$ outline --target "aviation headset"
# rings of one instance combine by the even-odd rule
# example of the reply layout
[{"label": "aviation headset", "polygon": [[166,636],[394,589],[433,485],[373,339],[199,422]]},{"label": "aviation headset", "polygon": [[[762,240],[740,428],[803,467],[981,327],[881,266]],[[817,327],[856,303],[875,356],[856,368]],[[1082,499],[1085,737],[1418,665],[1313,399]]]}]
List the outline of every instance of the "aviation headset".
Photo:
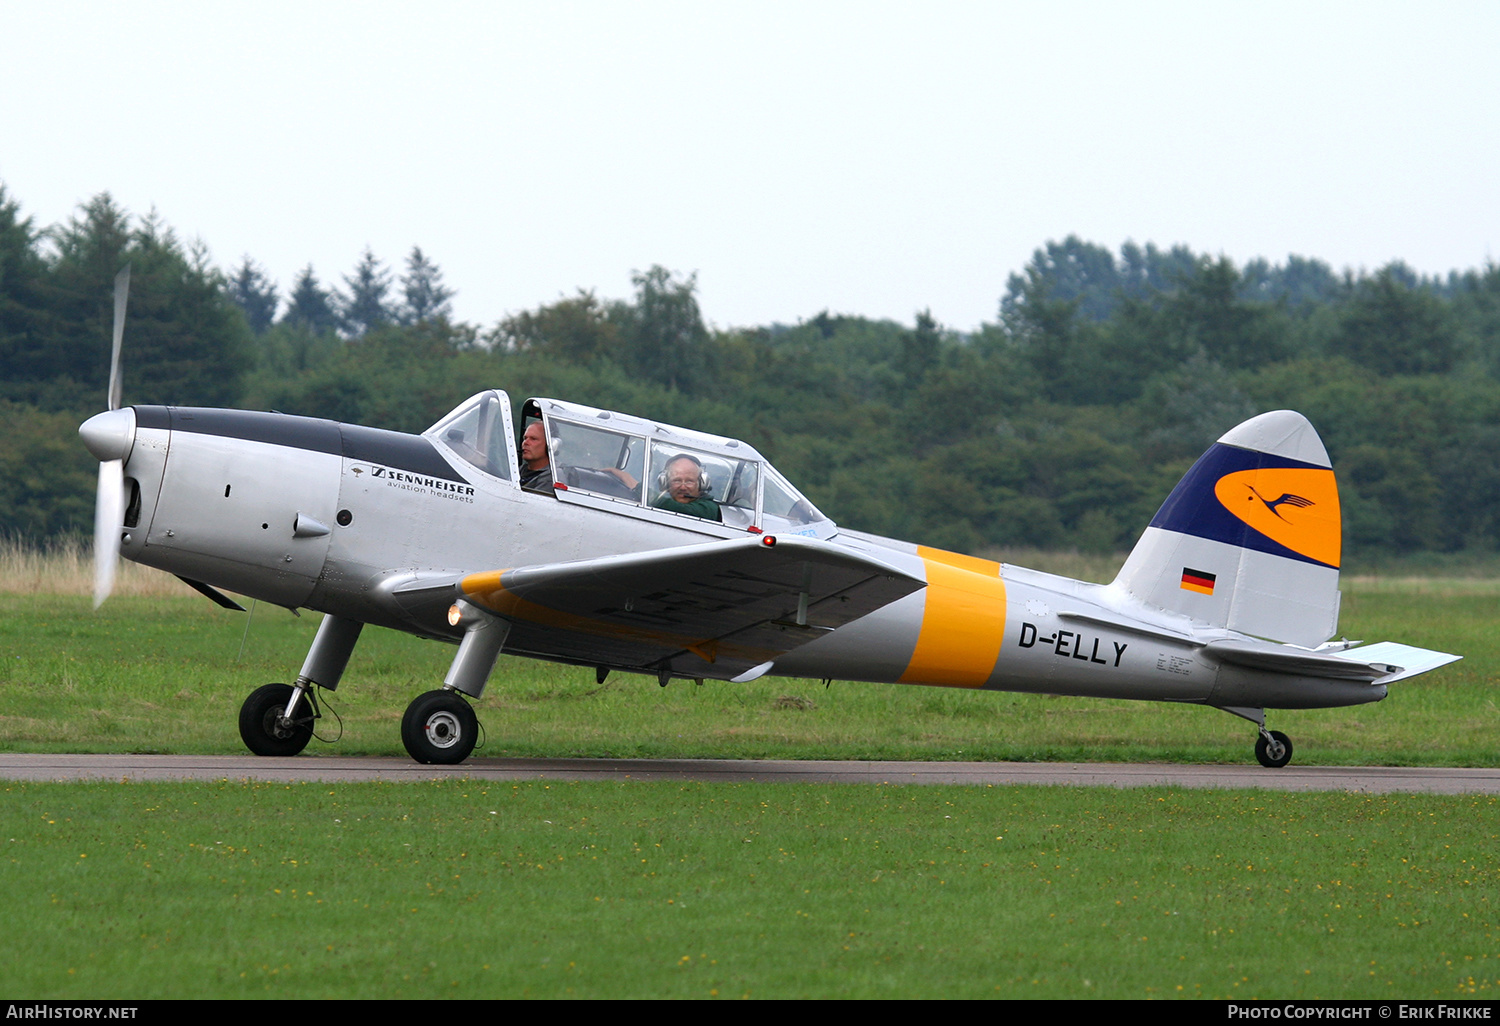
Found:
[{"label": "aviation headset", "polygon": [[682,452],[669,458],[656,478],[657,491],[668,492],[668,469],[672,464],[681,460],[688,460],[698,467],[698,498],[710,498],[711,482],[700,460],[690,453]]}]

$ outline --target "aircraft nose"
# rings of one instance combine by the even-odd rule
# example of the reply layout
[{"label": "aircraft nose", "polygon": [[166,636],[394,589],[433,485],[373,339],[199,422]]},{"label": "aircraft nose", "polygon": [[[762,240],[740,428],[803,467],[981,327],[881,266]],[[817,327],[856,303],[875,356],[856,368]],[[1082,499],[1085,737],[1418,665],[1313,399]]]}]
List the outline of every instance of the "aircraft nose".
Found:
[{"label": "aircraft nose", "polygon": [[133,445],[136,427],[135,411],[129,407],[96,414],[81,425],[79,433],[87,449],[101,462],[126,459]]}]

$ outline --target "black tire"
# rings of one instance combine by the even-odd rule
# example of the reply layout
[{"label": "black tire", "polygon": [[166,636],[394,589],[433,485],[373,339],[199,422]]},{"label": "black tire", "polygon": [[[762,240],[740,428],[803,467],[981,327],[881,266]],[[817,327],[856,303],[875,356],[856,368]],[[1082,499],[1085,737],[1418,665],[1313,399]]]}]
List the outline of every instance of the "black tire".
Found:
[{"label": "black tire", "polygon": [[1288,764],[1292,759],[1293,746],[1287,735],[1278,731],[1270,731],[1271,742],[1269,745],[1264,735],[1258,736],[1255,748],[1256,756],[1261,765],[1268,768],[1279,768]]},{"label": "black tire", "polygon": [[294,689],[285,683],[271,683],[258,688],[243,702],[239,717],[239,728],[242,739],[249,750],[259,756],[294,756],[303,751],[312,736],[314,715],[309,701],[304,697],[297,705],[293,722],[289,724],[282,723],[281,718]]},{"label": "black tire", "polygon": [[420,695],[408,707],[402,721],[402,742],[413,759],[422,764],[454,765],[463,762],[474,749],[478,734],[477,716],[466,700],[453,691],[437,690]]}]

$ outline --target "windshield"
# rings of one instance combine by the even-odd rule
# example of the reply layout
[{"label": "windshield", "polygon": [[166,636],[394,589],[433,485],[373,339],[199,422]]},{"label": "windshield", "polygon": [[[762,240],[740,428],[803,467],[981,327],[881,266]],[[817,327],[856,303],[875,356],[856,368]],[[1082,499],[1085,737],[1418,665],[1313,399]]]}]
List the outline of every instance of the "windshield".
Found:
[{"label": "windshield", "polygon": [[486,473],[506,480],[510,480],[508,406],[498,393],[490,392],[479,396],[458,408],[428,431],[427,435],[439,439],[458,456]]},{"label": "windshield", "polygon": [[[769,517],[779,518],[794,526],[806,525],[827,519],[809,500],[802,496],[773,469],[768,467],[764,490],[764,513]],[[771,526],[768,522],[767,529]]]}]

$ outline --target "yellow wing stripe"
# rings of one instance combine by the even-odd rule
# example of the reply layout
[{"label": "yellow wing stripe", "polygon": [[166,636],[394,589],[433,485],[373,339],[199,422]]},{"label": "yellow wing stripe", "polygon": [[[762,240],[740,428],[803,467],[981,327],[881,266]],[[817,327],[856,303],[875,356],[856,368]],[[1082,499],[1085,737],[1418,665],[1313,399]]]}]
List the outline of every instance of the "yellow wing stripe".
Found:
[{"label": "yellow wing stripe", "polygon": [[920,633],[909,664],[900,678],[900,682],[978,688],[990,678],[1000,653],[1006,614],[1006,595],[998,563],[920,546],[917,554],[925,561],[928,584]]}]

